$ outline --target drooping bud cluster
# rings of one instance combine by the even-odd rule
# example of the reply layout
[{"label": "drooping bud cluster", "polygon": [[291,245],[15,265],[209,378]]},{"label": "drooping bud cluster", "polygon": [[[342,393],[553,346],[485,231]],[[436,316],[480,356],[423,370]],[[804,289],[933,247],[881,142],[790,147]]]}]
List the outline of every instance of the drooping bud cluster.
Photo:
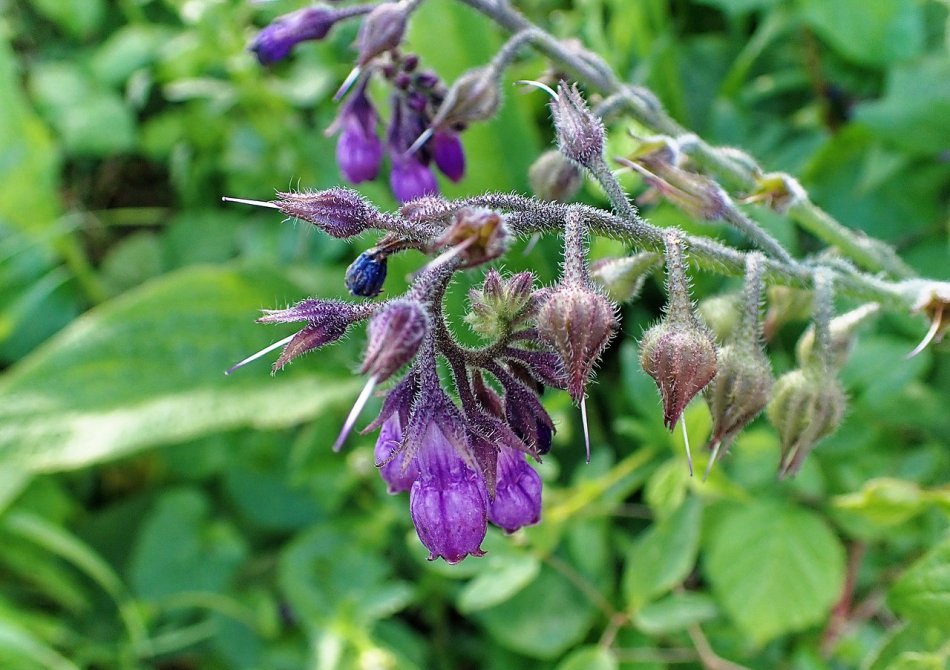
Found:
[{"label": "drooping bud cluster", "polygon": [[494,340],[526,324],[533,317],[537,307],[537,300],[532,300],[534,277],[530,272],[519,273],[505,280],[497,270],[491,268],[486,275],[480,290],[473,289],[469,292],[470,312],[465,316],[465,320],[475,332]]},{"label": "drooping bud cluster", "polygon": [[717,358],[715,341],[694,310],[690,297],[681,238],[674,231],[666,236],[667,291],[668,299],[664,317],[644,334],[640,343],[640,357],[642,368],[655,380],[662,398],[665,424],[670,430],[680,418],[690,400],[703,390],[716,374]]}]

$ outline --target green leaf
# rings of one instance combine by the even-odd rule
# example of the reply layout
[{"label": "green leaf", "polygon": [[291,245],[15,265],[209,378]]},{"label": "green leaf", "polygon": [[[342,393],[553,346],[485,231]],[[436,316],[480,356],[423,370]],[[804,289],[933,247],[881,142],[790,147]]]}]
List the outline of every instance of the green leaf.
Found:
[{"label": "green leaf", "polygon": [[950,145],[950,129],[945,121],[950,115],[950,58],[945,56],[927,58],[892,69],[888,74],[884,98],[860,104],[856,110],[856,119],[873,130],[878,137],[915,154],[932,155],[942,152]]},{"label": "green leaf", "polygon": [[706,550],[705,571],[712,585],[715,596],[726,612],[757,645],[784,633],[802,629],[821,621],[838,598],[844,579],[844,550],[840,542],[822,518],[811,512],[775,502],[762,502],[729,510],[710,534]]},{"label": "green leaf", "polygon": [[33,7],[48,19],[56,23],[58,27],[71,36],[78,38],[87,38],[102,24],[105,12],[105,6],[103,0],[34,0]]},{"label": "green leaf", "polygon": [[556,670],[617,670],[618,662],[611,650],[598,646],[589,646],[574,650],[568,655],[556,666]]},{"label": "green leaf", "polygon": [[[922,667],[912,665],[921,660],[936,656],[933,652],[938,652],[945,664],[950,649],[947,645],[946,631],[931,627],[910,624],[894,630],[872,658],[862,667],[866,670],[895,670]],[[924,668],[930,667],[936,670],[945,670],[946,665],[924,666]]]},{"label": "green leaf", "polygon": [[197,268],[170,274],[87,313],[0,378],[0,461],[30,471],[74,468],[114,458],[149,447],[187,440],[212,432],[246,426],[277,428],[297,424],[350,400],[360,381],[339,382],[304,374],[314,366],[301,362],[275,379],[265,374],[260,364],[227,378],[222,371],[238,359],[285,335],[253,322],[261,307],[289,302],[299,297],[300,290],[274,271]]},{"label": "green leaf", "polygon": [[203,494],[190,489],[168,490],[159,498],[149,516],[144,520],[132,551],[129,571],[134,590],[140,597],[153,600],[181,592],[194,591],[220,592],[227,586],[248,552],[243,540],[230,525],[212,519],[209,501]]},{"label": "green leaf", "polygon": [[939,627],[945,630],[950,630],[950,536],[909,568],[894,585],[889,594],[889,603],[899,614],[922,624]]},{"label": "green leaf", "polygon": [[0,658],[11,656],[15,658],[28,659],[43,668],[50,670],[80,670],[78,666],[60,654],[54,649],[36,637],[13,621],[0,619]]},{"label": "green leaf", "polygon": [[921,513],[929,506],[928,496],[915,483],[904,480],[888,478],[880,478],[866,482],[860,491],[836,497],[833,501],[834,507],[850,516],[855,516],[883,532],[890,528],[904,523]]},{"label": "green leaf", "polygon": [[720,614],[712,597],[704,593],[685,592],[670,595],[656,602],[648,604],[636,613],[634,622],[638,629],[652,636],[666,635],[683,630],[692,625],[713,619]]},{"label": "green leaf", "polygon": [[924,47],[924,19],[918,3],[901,0],[798,0],[802,16],[812,29],[842,55],[860,64],[884,66],[896,61],[908,60],[920,54]]},{"label": "green leaf", "polygon": [[409,584],[392,578],[390,563],[379,556],[368,547],[362,547],[344,527],[325,523],[298,537],[288,546],[281,556],[278,569],[280,589],[302,619],[327,624],[335,617],[346,617],[347,621],[364,626],[376,620],[386,618],[407,606],[412,599],[413,589]]},{"label": "green leaf", "polygon": [[633,545],[627,555],[623,586],[624,595],[629,610],[636,611],[655,598],[683,581],[695,564],[698,547],[703,505],[695,498],[688,498],[674,514],[650,527]]},{"label": "green leaf", "polygon": [[534,658],[547,659],[555,658],[584,638],[592,625],[597,612],[589,600],[566,578],[545,565],[536,579],[510,599],[498,606],[477,612],[473,615],[498,643],[514,651]]},{"label": "green leaf", "polygon": [[467,583],[459,594],[457,602],[460,612],[467,613],[488,608],[508,600],[526,586],[538,576],[541,566],[537,558],[528,554],[510,552],[506,554],[489,553],[484,561],[484,570],[476,577]]}]

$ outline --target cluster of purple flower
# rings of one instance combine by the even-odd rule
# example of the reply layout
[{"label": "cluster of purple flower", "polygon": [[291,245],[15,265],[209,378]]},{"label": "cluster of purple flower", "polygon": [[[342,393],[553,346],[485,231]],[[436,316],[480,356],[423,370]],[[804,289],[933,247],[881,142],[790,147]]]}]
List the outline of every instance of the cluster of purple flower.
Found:
[{"label": "cluster of purple flower", "polygon": [[[437,193],[439,189],[432,165],[453,182],[459,181],[465,173],[465,156],[458,132],[464,128],[460,125],[434,128],[433,119],[448,90],[435,72],[419,69],[419,58],[413,54],[401,54],[398,49],[405,29],[406,8],[400,3],[386,3],[375,8],[364,5],[341,8],[317,6],[303,9],[280,17],[259,32],[250,47],[263,65],[285,59],[299,42],[323,39],[338,21],[366,14],[357,42],[359,51],[356,67],[341,92],[351,89],[328,133],[338,133],[336,157],[342,176],[354,185],[377,179],[386,152],[390,161],[389,181],[393,194],[401,202]],[[379,134],[381,120],[367,92],[368,86],[375,75],[390,88],[390,116],[384,145]]]}]

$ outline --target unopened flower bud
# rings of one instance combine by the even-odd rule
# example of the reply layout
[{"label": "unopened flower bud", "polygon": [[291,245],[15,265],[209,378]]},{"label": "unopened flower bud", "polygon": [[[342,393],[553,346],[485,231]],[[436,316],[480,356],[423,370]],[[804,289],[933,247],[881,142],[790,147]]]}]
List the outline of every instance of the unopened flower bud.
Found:
[{"label": "unopened flower bud", "polygon": [[702,320],[709,328],[719,342],[728,342],[739,323],[742,298],[742,293],[737,291],[708,297],[701,300],[697,306],[697,310]]},{"label": "unopened flower bud", "polygon": [[585,387],[600,357],[618,326],[615,309],[605,297],[580,285],[566,285],[553,290],[538,312],[536,320],[539,335],[559,354],[567,375],[567,387],[575,402],[583,400]]},{"label": "unopened flower bud", "polygon": [[[880,306],[876,303],[869,303],[832,319],[829,325],[830,336],[831,358],[830,362],[834,369],[839,369],[845,364],[857,334],[859,327],[874,317],[880,310]],[[814,350],[815,342],[815,332],[814,325],[810,325],[798,341],[796,348],[796,357],[800,367],[812,366],[818,364]]]},{"label": "unopened flower bud", "polygon": [[710,332],[695,313],[689,294],[685,259],[679,234],[670,232],[665,239],[666,251],[668,304],[664,318],[645,333],[640,343],[641,366],[654,380],[660,391],[664,408],[664,422],[670,430],[678,421],[690,400],[704,388],[716,374],[716,344]]},{"label": "unopened flower bud", "polygon": [[469,70],[458,77],[449,89],[430,125],[435,129],[459,129],[476,122],[488,120],[494,116],[500,105],[498,73],[488,65]]},{"label": "unopened flower bud", "polygon": [[387,2],[378,5],[369,13],[363,21],[357,37],[358,55],[357,62],[360,67],[364,66],[376,57],[387,51],[397,48],[402,41],[406,30],[408,14],[407,6],[402,2]]},{"label": "unopened flower bud", "polygon": [[373,297],[379,294],[385,281],[387,273],[387,257],[373,248],[360,254],[348,267],[345,276],[345,285],[353,295],[364,297]]},{"label": "unopened flower bud", "polygon": [[645,333],[640,344],[640,358],[642,367],[656,383],[660,391],[664,408],[664,424],[671,430],[689,403],[715,376],[717,368],[717,357],[715,343],[709,332],[696,320],[678,320],[667,317]]},{"label": "unopened flower bud", "polygon": [[361,372],[370,374],[380,382],[385,380],[414,358],[429,328],[429,318],[422,304],[414,300],[402,299],[390,302],[377,313],[370,322],[367,331],[368,338],[366,351]]},{"label": "unopened flower bud", "polygon": [[515,327],[524,323],[533,315],[531,293],[534,278],[531,272],[518,273],[505,281],[496,269],[490,269],[486,274],[481,290],[472,290],[469,294],[471,310],[465,317],[466,322],[478,333],[490,338],[496,338],[506,332],[511,332]]},{"label": "unopened flower bud", "polygon": [[486,263],[502,255],[507,248],[509,238],[502,214],[492,210],[481,208],[466,208],[455,211],[453,220],[447,229],[433,245],[434,249],[447,248],[462,260],[460,267],[467,268]]},{"label": "unopened flower bud", "polygon": [[441,172],[453,182],[459,182],[465,174],[465,159],[463,147],[457,134],[446,132],[435,132],[431,140],[431,149],[433,160]]},{"label": "unopened flower bud", "polygon": [[590,270],[590,276],[592,280],[603,288],[611,301],[620,303],[633,301],[637,298],[650,272],[660,265],[661,259],[660,255],[653,252],[641,252],[633,255],[619,258],[606,258],[600,259],[592,264]]},{"label": "unopened flower bud", "polygon": [[583,175],[580,169],[557,150],[552,149],[542,153],[529,168],[528,177],[532,190],[537,197],[548,201],[567,202],[575,196],[583,182]]},{"label": "unopened flower bud", "polygon": [[775,333],[785,324],[791,321],[798,321],[806,318],[812,313],[813,301],[812,291],[779,285],[773,285],[768,288],[768,308],[765,321],[765,340],[770,340]]},{"label": "unopened flower bud", "polygon": [[266,65],[279,61],[288,56],[295,45],[302,41],[323,39],[336,22],[342,19],[366,12],[365,8],[359,7],[336,9],[324,6],[314,6],[280,16],[259,32],[248,49],[254,52],[261,64]]},{"label": "unopened flower bud", "polygon": [[559,149],[563,155],[585,167],[591,167],[597,159],[602,159],[605,131],[603,124],[588,108],[576,85],[568,86],[563,80],[558,87],[558,96],[550,104]]},{"label": "unopened flower bud", "polygon": [[336,238],[350,238],[379,225],[382,217],[379,211],[357,192],[350,189],[338,187],[319,192],[279,193],[274,205],[285,215],[312,223],[326,233]]},{"label": "unopened flower bud", "polygon": [[810,369],[796,369],[780,377],[774,385],[772,398],[767,407],[767,416],[778,431],[781,442],[780,477],[794,475],[799,469],[804,459],[814,448],[819,441],[834,432],[840,424],[844,414],[846,402],[845,393],[835,377]]},{"label": "unopened flower bud", "polygon": [[703,392],[709,406],[713,421],[711,444],[718,451],[720,445],[727,448],[744,427],[752,421],[765,407],[769,400],[773,382],[770,364],[763,351],[754,343],[750,346],[746,343],[731,343],[719,349],[717,357],[717,373]]},{"label": "unopened flower bud", "polygon": [[797,204],[807,201],[807,193],[797,180],[784,173],[770,173],[759,176],[756,180],[756,185],[753,191],[744,201],[749,202],[763,202],[778,213],[783,214]]}]

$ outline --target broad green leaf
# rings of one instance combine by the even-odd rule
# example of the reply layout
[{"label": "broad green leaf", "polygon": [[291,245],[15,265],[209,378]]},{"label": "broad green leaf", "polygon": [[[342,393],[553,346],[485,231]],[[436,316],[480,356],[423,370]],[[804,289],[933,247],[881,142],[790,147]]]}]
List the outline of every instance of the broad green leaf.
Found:
[{"label": "broad green leaf", "polygon": [[652,636],[665,635],[686,629],[690,625],[710,620],[718,616],[719,612],[712,597],[703,593],[685,592],[670,595],[658,601],[646,605],[635,614],[634,622],[638,629]]},{"label": "broad green leaf", "polygon": [[889,602],[898,613],[921,624],[938,627],[950,632],[950,538],[947,538],[910,567],[893,586],[889,594]]},{"label": "broad green leaf", "polygon": [[[926,659],[934,652],[941,652],[945,663],[950,649],[947,645],[946,631],[913,623],[894,630],[888,637],[886,641],[866,663],[862,666],[863,670],[907,670],[907,663],[914,663],[922,658]],[[945,665],[931,666],[938,670],[945,670]]]},{"label": "broad green leaf", "polygon": [[882,530],[904,523],[926,509],[929,504],[926,494],[915,483],[904,480],[888,478],[880,478],[869,481],[857,492],[836,497],[833,501],[835,508],[849,515],[855,516]]},{"label": "broad green leaf", "polygon": [[285,549],[280,558],[278,576],[281,591],[299,615],[306,621],[325,626],[342,616],[348,622],[364,626],[376,620],[386,618],[407,606],[413,597],[413,589],[408,583],[393,579],[389,562],[366,547],[362,546],[344,526],[325,523],[299,536]]},{"label": "broad green leaf", "polygon": [[585,637],[594,621],[596,610],[589,600],[568,579],[545,565],[536,579],[510,599],[498,606],[475,613],[473,617],[483,625],[489,635],[506,648],[533,658],[548,659],[556,658]]},{"label": "broad green leaf", "polygon": [[467,613],[488,608],[508,600],[538,576],[541,567],[539,559],[529,554],[509,552],[501,555],[489,553],[484,561],[484,570],[476,577],[467,583],[458,596],[458,607],[461,612]]},{"label": "broad green leaf", "polygon": [[213,519],[209,501],[203,494],[189,488],[166,491],[158,500],[149,515],[143,522],[132,550],[129,569],[131,582],[137,595],[142,598],[153,600],[181,592],[196,591],[219,592],[228,586],[237,569],[248,553],[246,544],[231,525]]},{"label": "broad green leaf", "polygon": [[924,47],[924,17],[919,3],[900,0],[798,0],[803,18],[812,29],[842,55],[860,64],[884,66],[897,61],[908,60],[918,55]]},{"label": "broad green leaf", "polygon": [[87,313],[0,378],[0,461],[27,470],[55,470],[79,467],[114,458],[149,447],[187,440],[208,433],[245,426],[277,428],[296,424],[349,401],[360,381],[334,382],[327,377],[305,374],[316,367],[313,356],[274,378],[266,374],[266,363],[249,367],[228,378],[222,372],[232,363],[287,333],[253,323],[262,306],[282,305],[300,297],[300,290],[279,274],[262,270],[195,268],[167,275]]},{"label": "broad green leaf", "polygon": [[950,132],[946,120],[950,114],[950,56],[933,56],[889,70],[884,97],[878,100],[866,102],[857,107],[856,119],[873,130],[875,135],[896,146],[916,154],[932,155],[942,152],[950,143]]},{"label": "broad green leaf", "polygon": [[598,646],[588,646],[574,650],[557,665],[555,670],[617,670],[618,662],[611,650]]},{"label": "broad green leaf", "polygon": [[691,497],[686,500],[675,513],[652,526],[639,537],[627,554],[623,584],[623,591],[628,609],[635,612],[656,597],[682,582],[694,566],[699,543],[700,524],[702,516],[702,505],[697,498]]},{"label": "broad green leaf", "polygon": [[822,621],[838,598],[844,577],[844,550],[841,543],[822,518],[811,512],[780,503],[765,501],[729,510],[711,532],[706,547],[705,571],[712,585],[715,596],[726,612],[754,643],[761,644],[781,634],[805,628]]}]

